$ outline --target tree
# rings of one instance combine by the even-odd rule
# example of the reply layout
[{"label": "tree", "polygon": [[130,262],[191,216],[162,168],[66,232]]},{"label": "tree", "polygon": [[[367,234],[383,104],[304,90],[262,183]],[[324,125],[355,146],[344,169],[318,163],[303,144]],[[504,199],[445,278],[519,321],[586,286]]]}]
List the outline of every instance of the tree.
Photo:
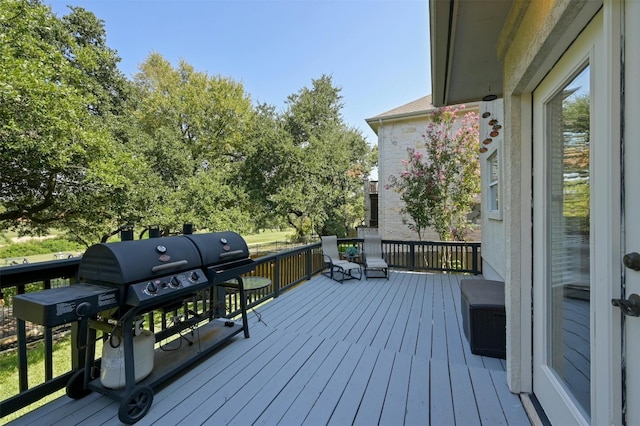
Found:
[{"label": "tree", "polygon": [[471,226],[467,219],[480,189],[479,164],[476,152],[478,144],[478,118],[476,113],[468,113],[459,118],[464,106],[456,108],[446,107],[437,110],[433,115],[433,120],[428,126],[423,137],[425,142],[424,151],[408,148],[409,159],[403,161],[404,171],[398,176],[391,175],[385,188],[394,190],[399,193],[404,205],[401,211],[410,221],[407,226],[417,233],[421,241],[427,228],[433,228],[439,235],[441,240],[464,240],[466,232]]},{"label": "tree", "polygon": [[363,177],[371,168],[371,150],[359,132],[346,126],[340,113],[343,106],[339,88],[335,87],[330,76],[324,75],[312,81],[312,88],[305,88],[287,98],[287,108],[283,114],[277,114],[272,107],[264,106],[258,108],[258,119],[251,138],[254,147],[245,164],[245,176],[254,204],[263,206],[261,212],[270,213],[274,221],[283,220],[296,229],[296,238],[302,240],[312,234],[322,235],[331,234],[346,235],[347,231],[362,220],[364,214]]},{"label": "tree", "polygon": [[241,166],[245,160],[245,137],[253,112],[251,101],[241,84],[230,79],[195,71],[192,66],[183,61],[175,68],[159,54],[153,52],[140,67],[140,72],[134,78],[139,100],[134,114],[142,131],[147,137],[148,143],[139,149],[141,157],[146,158],[163,183],[155,189],[155,215],[148,218],[151,223],[160,225],[165,233],[174,232],[187,221],[210,230],[232,229],[239,232],[246,232],[253,229],[251,215],[239,176]]},{"label": "tree", "polygon": [[7,0],[0,3],[0,33],[3,39],[0,54],[0,168],[2,175],[0,186],[0,226],[4,228],[16,227],[26,232],[44,232],[51,226],[63,226],[67,223],[103,220],[87,207],[97,204],[93,197],[121,184],[120,167],[130,160],[105,123],[105,115],[117,112],[119,103],[126,88],[126,81],[117,70],[118,57],[105,45],[103,24],[81,8],[74,8],[68,17],[57,19],[47,7],[35,0]]},{"label": "tree", "polygon": [[564,148],[563,163],[564,182],[563,213],[567,218],[579,218],[583,230],[588,231],[589,227],[590,181],[589,177],[590,155],[590,99],[588,95],[573,92],[564,94],[562,104]]}]

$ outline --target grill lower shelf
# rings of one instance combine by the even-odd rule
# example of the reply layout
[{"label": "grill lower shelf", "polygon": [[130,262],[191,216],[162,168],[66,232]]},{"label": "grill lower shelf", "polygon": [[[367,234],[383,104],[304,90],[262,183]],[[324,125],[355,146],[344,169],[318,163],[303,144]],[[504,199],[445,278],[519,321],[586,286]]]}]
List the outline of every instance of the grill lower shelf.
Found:
[{"label": "grill lower shelf", "polygon": [[[148,386],[153,388],[164,382],[184,369],[201,360],[236,335],[244,330],[241,322],[234,321],[233,327],[225,326],[225,322],[230,320],[222,318],[223,319],[215,319],[210,322],[195,329],[193,336],[186,336],[194,343],[190,346],[187,341],[180,337],[164,345],[169,350],[164,350],[159,348],[155,349],[154,362],[154,367],[149,376],[135,384],[135,386]],[[88,389],[107,395],[116,399],[122,399],[130,392],[132,387],[128,383],[126,388],[120,389],[111,389],[103,386],[99,378],[89,382]],[[179,339],[183,340],[179,344]]]}]

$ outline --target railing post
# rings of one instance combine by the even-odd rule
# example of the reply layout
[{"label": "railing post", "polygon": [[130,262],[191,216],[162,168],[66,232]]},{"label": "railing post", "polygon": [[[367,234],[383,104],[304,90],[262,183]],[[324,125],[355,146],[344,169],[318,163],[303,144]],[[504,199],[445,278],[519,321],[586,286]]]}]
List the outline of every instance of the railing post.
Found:
[{"label": "railing post", "polygon": [[472,256],[472,268],[474,276],[479,274],[478,262],[479,260],[479,246],[475,245],[471,246],[473,247]]},{"label": "railing post", "polygon": [[18,356],[19,370],[19,388],[20,392],[25,392],[28,388],[28,379],[27,372],[28,368],[27,357],[27,351],[26,346],[27,342],[26,335],[26,325],[24,320],[17,319]]},{"label": "railing post", "polygon": [[[53,375],[53,347],[52,330],[47,327],[44,332],[44,351],[45,359],[44,357],[45,369],[45,380],[47,381],[52,379]],[[44,289],[51,289],[51,280],[47,278],[44,282]]]},{"label": "railing post", "polygon": [[415,244],[414,242],[410,242],[410,255],[409,270],[414,271],[415,271]]},{"label": "railing post", "polygon": [[274,260],[274,273],[273,284],[274,292],[276,297],[279,295],[280,291],[280,274],[281,270],[280,266],[281,262],[281,259],[278,255]]},{"label": "railing post", "polygon": [[312,248],[307,248],[306,251],[306,277],[309,281],[312,277],[312,267],[313,269],[312,263],[313,253],[311,249]]},{"label": "railing post", "polygon": [[214,306],[209,308],[213,309],[213,314],[214,318],[218,318],[226,316],[227,312],[226,311],[227,307],[226,300],[227,293],[224,287],[216,285],[209,290],[213,292]]},{"label": "railing post", "polygon": [[121,241],[126,241],[133,240],[134,237],[133,232],[134,231],[133,226],[129,225],[130,226],[125,227],[120,231],[120,235]]}]

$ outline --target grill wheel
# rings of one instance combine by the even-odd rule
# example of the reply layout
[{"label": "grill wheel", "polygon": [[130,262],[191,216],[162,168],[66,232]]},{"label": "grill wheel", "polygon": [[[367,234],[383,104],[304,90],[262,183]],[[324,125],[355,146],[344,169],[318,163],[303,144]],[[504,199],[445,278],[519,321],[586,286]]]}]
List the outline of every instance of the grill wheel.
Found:
[{"label": "grill wheel", "polygon": [[91,393],[91,390],[85,389],[84,386],[84,369],[74,372],[67,384],[66,389],[66,393],[70,398],[75,399],[80,399]]},{"label": "grill wheel", "polygon": [[121,422],[127,424],[134,424],[146,415],[153,401],[153,390],[148,386],[136,386],[130,393],[123,398],[119,406],[118,415]]}]

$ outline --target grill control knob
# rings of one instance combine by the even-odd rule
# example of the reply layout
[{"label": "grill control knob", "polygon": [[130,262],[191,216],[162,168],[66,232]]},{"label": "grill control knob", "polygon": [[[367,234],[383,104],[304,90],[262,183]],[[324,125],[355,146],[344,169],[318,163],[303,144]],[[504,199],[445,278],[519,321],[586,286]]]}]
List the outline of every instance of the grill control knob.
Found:
[{"label": "grill control knob", "polygon": [[169,284],[170,286],[174,288],[176,288],[180,287],[181,282],[180,281],[176,276],[174,276],[170,279]]},{"label": "grill control knob", "polygon": [[153,282],[149,282],[146,287],[147,292],[151,294],[155,294],[158,290],[158,289],[157,285]]},{"label": "grill control knob", "polygon": [[91,311],[91,304],[88,302],[81,302],[76,308],[76,313],[78,317],[83,317],[88,316]]},{"label": "grill control knob", "polygon": [[193,271],[190,275],[189,279],[193,282],[197,282],[198,281],[200,277],[198,273],[195,271]]}]

